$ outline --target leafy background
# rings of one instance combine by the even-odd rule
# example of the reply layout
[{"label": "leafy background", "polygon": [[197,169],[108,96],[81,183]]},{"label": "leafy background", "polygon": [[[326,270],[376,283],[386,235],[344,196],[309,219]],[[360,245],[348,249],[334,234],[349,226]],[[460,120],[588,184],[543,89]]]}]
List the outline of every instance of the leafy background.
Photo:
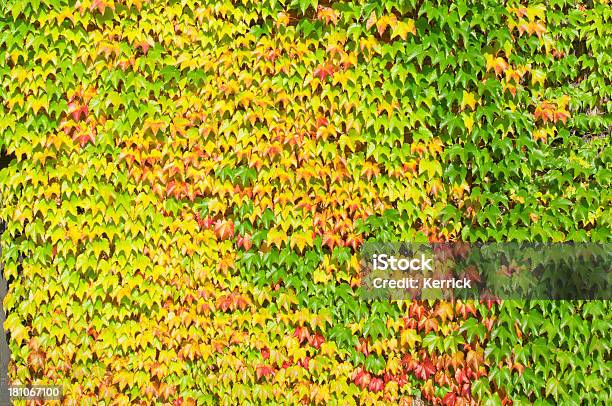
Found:
[{"label": "leafy background", "polygon": [[13,159],[0,173],[1,218],[8,225],[1,242],[9,291],[4,301],[12,356],[8,375],[14,384],[61,383],[67,404],[335,404],[410,403],[415,394],[437,404],[610,404],[610,301],[363,302],[355,294],[359,281],[356,254],[364,241],[610,241],[612,11],[608,1],[378,1],[374,2],[274,1],[10,1],[2,2],[0,24],[0,148]]}]

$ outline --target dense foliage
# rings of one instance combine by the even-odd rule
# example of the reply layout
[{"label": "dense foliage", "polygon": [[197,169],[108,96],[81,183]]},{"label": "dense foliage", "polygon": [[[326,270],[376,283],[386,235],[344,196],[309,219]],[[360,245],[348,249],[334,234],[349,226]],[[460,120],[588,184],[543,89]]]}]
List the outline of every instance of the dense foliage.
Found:
[{"label": "dense foliage", "polygon": [[66,404],[263,404],[347,404],[384,402],[409,404],[414,394],[442,404],[610,404],[610,302],[367,302],[359,300],[356,253],[364,241],[610,241],[610,205],[612,101],[612,10],[608,1],[438,1],[432,0],[328,2],[312,0],[274,1],[9,0],[0,7],[0,148],[15,158],[0,174],[3,261],[10,286],[4,303],[12,353],[9,375],[13,383],[57,383],[63,386]]}]

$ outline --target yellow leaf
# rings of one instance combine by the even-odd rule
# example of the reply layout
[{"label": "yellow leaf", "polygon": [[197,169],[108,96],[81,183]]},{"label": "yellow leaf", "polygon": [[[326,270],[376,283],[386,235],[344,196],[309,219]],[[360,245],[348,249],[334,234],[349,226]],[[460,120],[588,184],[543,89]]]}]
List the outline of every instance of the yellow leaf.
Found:
[{"label": "yellow leaf", "polygon": [[542,71],[537,69],[533,69],[531,72],[532,77],[531,80],[532,85],[534,85],[539,82],[541,86],[544,86],[544,83],[546,79],[546,73]]},{"label": "yellow leaf", "polygon": [[18,85],[20,85],[24,82],[28,75],[28,71],[22,67],[21,66],[17,66],[12,70],[11,75],[11,80],[16,81]]},{"label": "yellow leaf", "polygon": [[386,369],[394,374],[396,374],[400,371],[401,367],[400,362],[398,358],[394,356],[390,356],[387,362]]},{"label": "yellow leaf", "polygon": [[469,105],[470,106],[472,110],[475,110],[476,100],[473,93],[469,92],[463,91],[463,98],[461,104],[462,111],[466,107],[464,106]]},{"label": "yellow leaf", "polygon": [[324,270],[325,269],[317,268],[314,272],[313,277],[314,283],[321,283],[325,284],[329,282],[331,279],[331,275]]},{"label": "yellow leaf", "polygon": [[535,6],[529,7],[526,9],[526,13],[529,20],[534,22],[536,18],[538,18],[544,20],[546,19],[545,12],[546,14],[546,7],[544,4],[540,4]]},{"label": "yellow leaf", "polygon": [[[345,69],[353,66],[357,65],[357,61],[358,61],[356,53],[351,51],[352,52],[342,53],[340,62],[344,67]],[[338,73],[336,73],[335,77]]]},{"label": "yellow leaf", "polygon": [[323,311],[322,311],[317,314],[311,315],[309,322],[310,325],[313,330],[319,327],[323,330],[325,329],[326,324],[332,324],[332,320],[330,315],[327,313]]},{"label": "yellow leaf", "polygon": [[546,141],[547,139],[547,132],[545,128],[541,128],[534,130],[532,136],[535,141]]},{"label": "yellow leaf", "polygon": [[113,383],[118,384],[118,386],[121,390],[125,389],[125,387],[129,386],[131,387],[133,385],[134,381],[134,376],[131,372],[126,370],[127,371],[122,371],[115,375]]},{"label": "yellow leaf", "polygon": [[410,33],[416,36],[416,29],[414,21],[415,20],[409,19],[408,20],[399,22],[392,27],[392,31],[391,38],[392,39],[398,36],[403,40],[407,40],[407,34]]},{"label": "yellow leaf", "polygon": [[269,246],[273,246],[273,245],[280,249],[282,247],[283,243],[286,243],[287,239],[287,235],[281,230],[272,229],[268,231],[267,238],[267,242]]},{"label": "yellow leaf", "polygon": [[225,214],[227,207],[225,203],[221,201],[217,198],[212,198],[208,203],[208,207],[209,213],[213,214],[211,215],[222,213],[220,214]]},{"label": "yellow leaf", "polygon": [[348,79],[349,79],[349,73],[346,71],[340,71],[336,73],[335,73],[332,79],[332,82],[334,85],[340,83],[344,87],[346,87]]},{"label": "yellow leaf", "polygon": [[562,110],[566,108],[571,99],[572,98],[568,95],[563,95],[556,101],[558,106],[559,110]]},{"label": "yellow leaf", "polygon": [[40,109],[42,108],[46,111],[48,111],[48,101],[46,97],[47,96],[44,96],[40,98],[29,98],[28,101],[34,113],[37,114]]},{"label": "yellow leaf", "polygon": [[508,41],[506,41],[503,48],[505,53],[508,57],[512,54],[513,46],[512,42]]},{"label": "yellow leaf", "polygon": [[313,237],[311,233],[305,232],[295,232],[291,237],[291,247],[295,249],[296,245],[298,247],[300,252],[303,252],[305,247],[309,245],[309,247],[313,245]]},{"label": "yellow leaf", "polygon": [[280,26],[285,26],[289,25],[290,19],[288,14],[283,12],[279,12],[277,16],[276,23],[277,27],[280,28]]},{"label": "yellow leaf", "polygon": [[360,48],[362,52],[366,49],[369,51],[373,49],[376,46],[377,42],[376,38],[373,36],[367,36],[369,37],[364,37],[360,38]]},{"label": "yellow leaf", "polygon": [[419,334],[413,329],[406,329],[402,331],[401,336],[401,341],[402,345],[406,345],[407,344],[410,348],[414,348],[416,342],[420,342],[422,340]]},{"label": "yellow leaf", "polygon": [[487,71],[494,70],[497,76],[500,76],[509,66],[507,62],[503,58],[494,56],[485,52],[486,66]]},{"label": "yellow leaf", "polygon": [[75,244],[81,239],[82,235],[82,230],[77,226],[72,226],[71,228],[70,226],[67,235],[72,241]]},{"label": "yellow leaf", "polygon": [[384,36],[383,35],[387,28],[390,24],[396,22],[396,18],[393,14],[392,16],[382,16],[376,23],[377,30],[380,36]]},{"label": "yellow leaf", "polygon": [[62,10],[62,12],[57,14],[56,18],[58,23],[61,24],[67,17],[73,24],[74,22],[74,17],[73,10],[69,7],[67,7]]},{"label": "yellow leaf", "polygon": [[292,348],[288,349],[288,355],[296,360],[300,360],[304,359],[307,355],[306,348],[302,347],[298,347],[296,348]]},{"label": "yellow leaf", "polygon": [[438,305],[438,310],[437,308],[436,314],[442,321],[444,324],[448,319],[452,320],[453,318],[453,309],[451,305],[447,302],[440,302]]},{"label": "yellow leaf", "polygon": [[326,355],[331,357],[335,355],[337,353],[338,349],[335,342],[333,341],[325,341],[321,346],[320,352],[322,355]]},{"label": "yellow leaf", "polygon": [[464,124],[468,131],[469,132],[471,132],[474,124],[473,114],[468,114],[470,115],[464,114],[463,117]]},{"label": "yellow leaf", "polygon": [[10,332],[12,340],[20,344],[24,341],[29,341],[29,334],[27,328],[22,324],[17,315],[14,313],[9,315],[4,323],[4,328]]}]

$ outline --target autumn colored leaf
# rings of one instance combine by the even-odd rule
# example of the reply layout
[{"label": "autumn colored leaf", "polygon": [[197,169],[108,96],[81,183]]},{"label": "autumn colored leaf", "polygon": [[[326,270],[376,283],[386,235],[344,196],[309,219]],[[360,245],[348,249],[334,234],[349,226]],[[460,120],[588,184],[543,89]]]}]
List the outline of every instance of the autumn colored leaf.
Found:
[{"label": "autumn colored leaf", "polygon": [[266,378],[274,374],[274,369],[270,366],[269,365],[261,364],[256,367],[256,376],[258,381],[262,381],[262,378]]},{"label": "autumn colored leaf", "polygon": [[220,240],[230,239],[234,237],[234,224],[232,220],[217,220],[214,225],[214,229],[215,233]]},{"label": "autumn colored leaf", "polygon": [[487,71],[493,70],[497,76],[501,76],[509,66],[507,62],[503,58],[494,56],[489,54],[485,54],[486,64]]},{"label": "autumn colored leaf", "polygon": [[423,361],[417,364],[414,371],[417,377],[422,380],[428,380],[430,376],[434,374],[436,370],[428,356]]},{"label": "autumn colored leaf", "polygon": [[333,76],[334,72],[334,67],[330,65],[326,64],[324,65],[319,65],[313,72],[313,76],[317,78],[321,81],[323,82],[328,77]]},{"label": "autumn colored leaf", "polygon": [[404,21],[394,21],[390,24],[392,28],[391,38],[399,37],[403,40],[407,40],[408,34],[416,35],[416,27],[413,19],[408,19]]}]

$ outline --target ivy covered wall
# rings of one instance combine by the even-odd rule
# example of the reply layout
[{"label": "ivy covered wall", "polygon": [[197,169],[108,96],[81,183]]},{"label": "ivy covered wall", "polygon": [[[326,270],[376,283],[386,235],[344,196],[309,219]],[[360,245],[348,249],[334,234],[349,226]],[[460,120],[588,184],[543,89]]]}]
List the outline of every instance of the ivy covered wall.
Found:
[{"label": "ivy covered wall", "polygon": [[365,241],[610,241],[610,206],[612,102],[612,10],[609,1],[417,1],[329,2],[312,0],[272,1],[9,0],[0,5],[0,149],[15,158],[0,173],[0,219],[8,224],[0,243],[9,291],[3,303],[12,356],[8,374],[13,384],[56,383],[63,387],[65,404],[410,404],[415,394],[437,404],[610,404],[610,302],[443,302],[439,301],[365,302],[358,298],[357,252]]}]

